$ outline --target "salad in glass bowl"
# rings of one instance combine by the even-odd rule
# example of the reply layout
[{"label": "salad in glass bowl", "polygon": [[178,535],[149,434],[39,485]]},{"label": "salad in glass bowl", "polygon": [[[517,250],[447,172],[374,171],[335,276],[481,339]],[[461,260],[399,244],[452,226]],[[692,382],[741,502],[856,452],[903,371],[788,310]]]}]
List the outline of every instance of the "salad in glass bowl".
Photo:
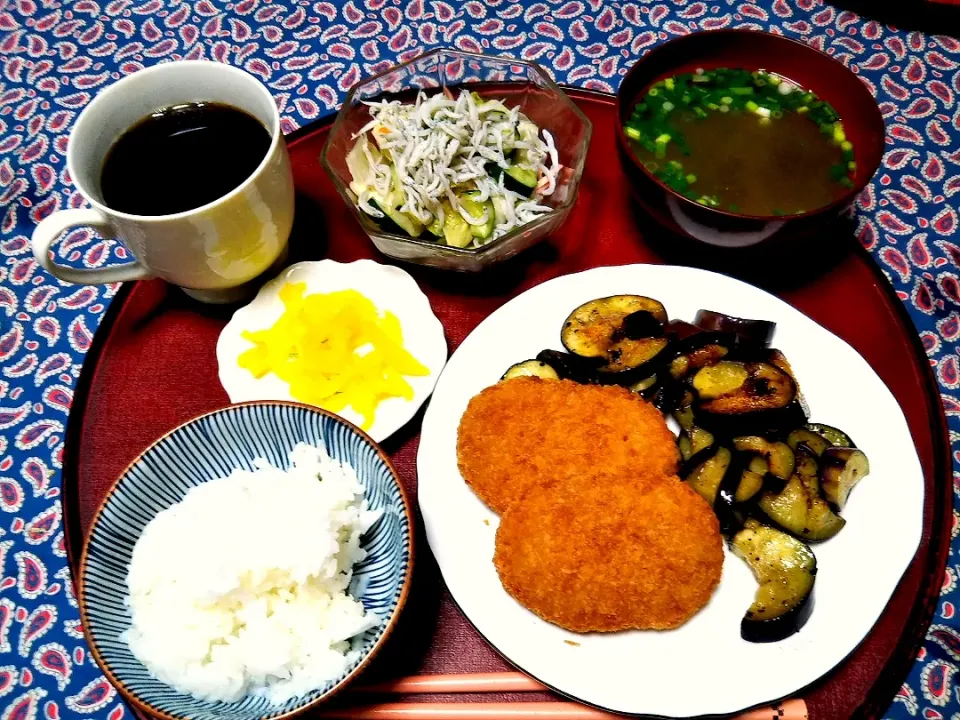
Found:
[{"label": "salad in glass bowl", "polygon": [[511,257],[548,236],[564,223],[575,201],[591,134],[591,122],[536,63],[439,48],[354,84],[336,118],[320,160],[347,206],[380,251],[391,258],[452,270],[478,271]]}]

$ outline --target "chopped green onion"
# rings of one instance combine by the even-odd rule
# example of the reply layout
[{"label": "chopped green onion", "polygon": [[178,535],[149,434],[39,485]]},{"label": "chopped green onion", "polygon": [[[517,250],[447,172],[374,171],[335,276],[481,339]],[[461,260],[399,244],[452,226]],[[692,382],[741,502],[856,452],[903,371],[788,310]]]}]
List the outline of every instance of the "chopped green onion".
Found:
[{"label": "chopped green onion", "polygon": [[846,137],[841,123],[837,122],[833,128],[833,138],[835,142],[839,144],[843,143],[846,139]]},{"label": "chopped green onion", "polygon": [[686,175],[685,178],[688,184],[692,184],[696,182],[697,178],[696,175],[691,173]]},{"label": "chopped green onion", "polygon": [[733,103],[733,98],[729,96],[724,96],[720,98],[720,100],[721,104],[725,105],[729,105]]},{"label": "chopped green onion", "polygon": [[641,140],[642,134],[639,129],[631,126],[625,126],[625,134],[629,137],[634,140]]},{"label": "chopped green onion", "polygon": [[750,95],[754,94],[754,88],[748,87],[734,87],[729,90],[735,95]]},{"label": "chopped green onion", "polygon": [[799,114],[805,114],[809,112],[809,107],[807,106],[802,106],[798,108],[797,108],[796,112]]},{"label": "chopped green onion", "polygon": [[779,119],[783,117],[783,112],[780,110],[776,110],[772,111],[770,116],[774,119]]},{"label": "chopped green onion", "polygon": [[664,84],[667,90],[674,90],[675,86],[675,81],[673,77],[665,78]]},{"label": "chopped green onion", "polygon": [[699,107],[693,107],[693,111],[696,116],[700,118],[706,118],[708,114],[706,111]]},{"label": "chopped green onion", "polygon": [[745,108],[750,112],[756,113],[759,108],[758,104],[752,100],[750,100],[745,104]]},{"label": "chopped green onion", "polygon": [[650,97],[656,97],[659,95],[659,91],[656,87],[652,87],[646,94]]},{"label": "chopped green onion", "polygon": [[854,173],[856,172],[856,163],[855,161],[851,161],[847,163],[847,167],[849,171],[849,172]]},{"label": "chopped green onion", "polygon": [[675,109],[675,105],[669,101],[665,101],[660,108],[663,113],[669,113]]},{"label": "chopped green onion", "polygon": [[779,85],[782,81],[780,77],[773,75],[767,76],[767,81],[770,85],[775,87]]},{"label": "chopped green onion", "polygon": [[853,150],[853,146],[851,142],[847,140],[843,140],[840,145],[841,149],[845,152],[850,152]]}]

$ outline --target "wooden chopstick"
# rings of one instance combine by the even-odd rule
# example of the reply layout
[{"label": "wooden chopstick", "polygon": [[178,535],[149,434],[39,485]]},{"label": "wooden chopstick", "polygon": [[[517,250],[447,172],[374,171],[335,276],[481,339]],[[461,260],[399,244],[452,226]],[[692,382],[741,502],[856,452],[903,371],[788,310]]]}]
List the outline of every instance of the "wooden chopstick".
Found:
[{"label": "wooden chopstick", "polygon": [[405,703],[399,702],[358,707],[333,709],[319,713],[316,717],[341,720],[608,720],[617,716],[572,702],[551,702],[483,703],[476,702],[456,703]]},{"label": "wooden chopstick", "polygon": [[469,673],[422,675],[407,677],[355,688],[356,693],[387,694],[407,693],[412,694],[528,692],[549,691],[549,689],[521,672],[494,672],[492,673]]},{"label": "wooden chopstick", "polygon": [[[545,702],[485,703],[479,702],[453,703],[415,703],[392,702],[353,707],[334,708],[318,713],[317,717],[332,720],[603,720],[622,717],[573,702]],[[497,672],[424,675],[407,677],[353,688],[350,694],[433,694],[530,692],[549,691],[547,687],[520,672]],[[792,699],[741,714],[734,720],[768,720],[773,716],[780,720],[808,720],[806,703],[801,699]]]},{"label": "wooden chopstick", "polygon": [[[331,720],[607,720],[623,717],[572,702],[467,703],[386,703],[361,707],[332,709],[318,713],[316,717]],[[793,699],[768,707],[752,710],[738,716],[734,720],[770,720],[771,716],[781,720],[808,720],[805,702],[800,699]]]}]

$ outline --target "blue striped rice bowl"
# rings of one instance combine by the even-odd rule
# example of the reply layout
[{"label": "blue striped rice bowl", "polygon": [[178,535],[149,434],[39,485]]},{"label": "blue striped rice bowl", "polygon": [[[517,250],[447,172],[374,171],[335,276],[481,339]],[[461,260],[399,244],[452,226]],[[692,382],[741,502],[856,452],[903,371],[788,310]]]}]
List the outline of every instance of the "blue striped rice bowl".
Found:
[{"label": "blue striped rice bowl", "polygon": [[[413,557],[412,517],[409,503],[396,472],[378,446],[358,428],[327,411],[294,403],[263,401],[230,406],[193,419],[162,437],[137,457],[114,484],[96,514],[82,555],[78,598],[84,631],[98,665],[129,703],[159,718],[182,720],[259,720],[293,718],[342,689],[376,654],[395,624],[408,593]],[[132,624],[126,601],[126,577],[133,549],[145,525],[159,512],[181,500],[192,486],[229,474],[236,468],[252,469],[255,458],[264,458],[277,468],[289,468],[289,452],[301,441],[325,449],[331,458],[349,463],[366,489],[365,497],[371,510],[383,509],[383,515],[363,537],[361,546],[369,555],[355,567],[350,593],[385,621],[352,640],[352,649],[360,651],[358,659],[341,677],[306,695],[294,698],[282,705],[271,705],[266,698],[249,696],[235,702],[204,701],[179,692],[151,676],[119,636]]]}]

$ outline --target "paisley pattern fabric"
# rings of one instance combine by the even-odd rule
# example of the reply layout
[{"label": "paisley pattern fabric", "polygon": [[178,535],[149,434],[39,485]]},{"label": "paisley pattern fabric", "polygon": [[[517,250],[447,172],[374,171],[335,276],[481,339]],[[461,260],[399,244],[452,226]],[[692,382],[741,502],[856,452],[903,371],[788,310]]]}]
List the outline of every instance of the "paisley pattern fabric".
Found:
[{"label": "paisley pattern fabric", "polygon": [[[93,663],[83,640],[65,560],[59,501],[63,434],[77,376],[96,327],[116,288],[65,286],[38,269],[28,246],[33,225],[55,209],[84,206],[66,171],[64,157],[69,129],[77,114],[100,88],[147,65],[183,58],[207,58],[241,67],[261,78],[274,92],[286,132],[334,111],[347,89],[360,78],[438,45],[538,60],[561,82],[611,92],[637,56],[673,36],[710,28],[751,27],[802,39],[847,64],[875,94],[888,126],[888,146],[880,171],[857,203],[858,238],[883,268],[915,322],[942,389],[956,458],[960,459],[960,237],[957,206],[960,201],[960,40],[902,31],[815,0],[650,0],[645,2],[477,0],[351,0],[347,3],[305,0],[0,0],[0,485],[0,720],[93,716],[117,720],[130,714]],[[959,718],[960,706],[955,680],[960,654],[958,566],[953,559],[942,581],[942,598],[924,649],[886,716],[890,718]],[[93,267],[129,259],[123,246],[80,228],[69,233],[56,248],[61,262]]]}]

